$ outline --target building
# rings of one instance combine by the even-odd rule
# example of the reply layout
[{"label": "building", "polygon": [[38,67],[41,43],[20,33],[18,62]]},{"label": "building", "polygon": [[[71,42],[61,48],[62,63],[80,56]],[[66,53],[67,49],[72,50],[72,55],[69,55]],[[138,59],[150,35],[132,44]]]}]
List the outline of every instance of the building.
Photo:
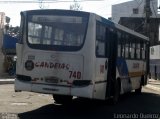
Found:
[{"label": "building", "polygon": [[159,26],[160,20],[160,14],[158,14],[158,0],[150,0],[150,12],[149,16],[150,16],[148,23],[150,28],[149,29],[149,33],[147,33],[145,24],[146,16],[146,11],[145,7],[146,3],[146,0],[133,0],[135,1],[124,2],[126,3],[117,4],[112,6],[112,21],[113,21],[120,24],[130,28],[147,36],[150,38],[150,45],[152,46],[160,44],[160,37],[159,33],[160,25]]},{"label": "building", "polygon": [[[150,69],[151,77],[160,79],[160,16],[158,8],[159,8],[158,0],[132,0],[134,1],[124,2],[126,3],[117,4],[112,6],[112,21],[113,21],[129,28],[140,33],[145,35],[149,37],[150,41]],[[148,1],[148,5],[147,3]],[[160,0],[159,1],[160,3]]]},{"label": "building", "polygon": [[[134,1],[130,1],[118,4],[112,5],[112,21],[116,22],[117,23],[119,22],[121,17],[137,18],[145,18],[145,1],[147,0],[132,0]],[[158,13],[158,0],[150,0],[150,6],[151,12],[150,17],[153,18],[158,18],[156,17],[160,18],[160,15]]]}]

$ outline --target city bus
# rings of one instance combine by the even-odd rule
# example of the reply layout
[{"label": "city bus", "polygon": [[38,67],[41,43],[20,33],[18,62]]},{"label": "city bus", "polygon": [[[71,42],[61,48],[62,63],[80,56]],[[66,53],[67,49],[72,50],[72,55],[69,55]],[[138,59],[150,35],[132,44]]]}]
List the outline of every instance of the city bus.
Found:
[{"label": "city bus", "polygon": [[137,93],[141,93],[142,86],[146,85],[149,67],[149,39],[143,35],[113,22],[96,14],[87,12],[66,10],[55,10],[52,9],[48,10],[30,10],[21,12],[20,38],[16,46],[17,59],[16,66],[16,70],[15,91],[25,91],[49,94],[53,95],[54,101],[62,104],[70,102],[75,97],[79,97],[91,99],[105,100],[110,98],[115,102],[117,102],[120,95],[133,90]]}]

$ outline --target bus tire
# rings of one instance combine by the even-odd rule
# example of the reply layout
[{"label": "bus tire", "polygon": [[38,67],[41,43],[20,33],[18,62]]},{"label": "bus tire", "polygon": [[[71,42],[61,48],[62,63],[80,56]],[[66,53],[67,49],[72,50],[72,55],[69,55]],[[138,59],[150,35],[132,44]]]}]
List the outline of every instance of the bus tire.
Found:
[{"label": "bus tire", "polygon": [[142,85],[144,85],[144,76],[141,77],[140,87],[137,89],[135,89],[135,93],[137,94],[141,94],[142,89]]},{"label": "bus tire", "polygon": [[135,93],[137,94],[141,94],[142,86],[141,86],[137,89],[135,89]]},{"label": "bus tire", "polygon": [[150,71],[148,78],[149,77],[150,80],[151,78],[151,73]]},{"label": "bus tire", "polygon": [[113,98],[113,104],[117,104],[119,99],[121,88],[121,82],[119,78],[118,78],[115,83],[114,91]]},{"label": "bus tire", "polygon": [[53,96],[55,103],[62,104],[67,104],[71,103],[73,96],[63,95],[53,94]]}]

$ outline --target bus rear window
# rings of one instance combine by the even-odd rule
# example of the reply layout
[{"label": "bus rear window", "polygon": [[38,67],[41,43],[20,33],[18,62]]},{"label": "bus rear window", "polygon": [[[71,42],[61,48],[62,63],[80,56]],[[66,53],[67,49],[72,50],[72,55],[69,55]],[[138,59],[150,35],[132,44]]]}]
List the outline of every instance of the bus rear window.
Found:
[{"label": "bus rear window", "polygon": [[84,41],[87,24],[87,19],[82,17],[64,16],[60,16],[42,15],[30,15],[28,21],[28,43],[34,48],[35,45],[37,48],[37,45],[42,46],[43,44],[43,48],[47,47],[48,46],[52,47],[53,46],[57,48],[59,48],[58,47],[62,49],[62,47],[80,47],[82,46]]}]

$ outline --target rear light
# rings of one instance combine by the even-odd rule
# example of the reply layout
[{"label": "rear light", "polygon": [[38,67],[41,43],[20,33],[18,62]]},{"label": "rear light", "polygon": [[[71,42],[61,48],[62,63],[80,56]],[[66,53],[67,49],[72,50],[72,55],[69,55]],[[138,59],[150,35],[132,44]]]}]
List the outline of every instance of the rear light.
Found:
[{"label": "rear light", "polygon": [[31,81],[31,77],[29,76],[20,75],[16,75],[16,79],[22,81]]},{"label": "rear light", "polygon": [[74,80],[73,83],[74,86],[87,86],[91,84],[91,80]]}]

